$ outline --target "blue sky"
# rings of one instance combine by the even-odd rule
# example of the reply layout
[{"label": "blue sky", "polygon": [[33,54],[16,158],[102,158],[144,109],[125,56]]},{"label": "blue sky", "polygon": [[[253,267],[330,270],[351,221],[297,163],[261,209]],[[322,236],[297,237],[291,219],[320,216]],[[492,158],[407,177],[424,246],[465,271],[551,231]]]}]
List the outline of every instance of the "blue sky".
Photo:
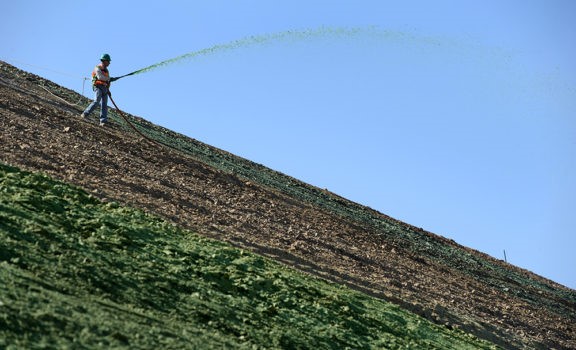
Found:
[{"label": "blue sky", "polygon": [[217,50],[114,82],[112,89],[114,99],[123,110],[333,192],[502,260],[505,249],[509,262],[576,289],[576,241],[576,2],[568,0],[426,1],[276,1],[268,0],[135,2],[41,1],[19,0],[4,5],[0,30],[3,36],[0,59],[92,97],[90,88],[82,85],[103,52],[112,55],[111,76],[120,76],[177,56],[240,40],[235,47]]}]

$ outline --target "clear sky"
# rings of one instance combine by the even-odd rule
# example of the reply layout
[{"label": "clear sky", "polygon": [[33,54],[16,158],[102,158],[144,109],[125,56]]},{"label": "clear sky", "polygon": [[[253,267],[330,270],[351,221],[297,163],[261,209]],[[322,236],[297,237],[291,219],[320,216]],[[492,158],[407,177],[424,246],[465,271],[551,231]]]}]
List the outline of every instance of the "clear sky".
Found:
[{"label": "clear sky", "polygon": [[104,52],[112,55],[111,76],[120,76],[187,53],[203,52],[176,63],[118,80],[112,87],[113,97],[121,109],[368,206],[386,214],[491,255],[516,265],[576,289],[576,0],[395,1],[330,0],[128,1],[41,1],[21,0],[7,2],[2,9],[0,59],[92,97],[92,91],[82,83]]}]

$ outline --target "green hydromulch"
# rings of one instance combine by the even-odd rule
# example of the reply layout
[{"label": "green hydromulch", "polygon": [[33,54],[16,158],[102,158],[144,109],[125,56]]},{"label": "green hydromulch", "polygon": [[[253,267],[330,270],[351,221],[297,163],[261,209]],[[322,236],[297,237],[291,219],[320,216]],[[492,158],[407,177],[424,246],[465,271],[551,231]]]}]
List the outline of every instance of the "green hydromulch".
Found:
[{"label": "green hydromulch", "polygon": [[40,174],[25,172],[0,163],[0,349],[82,349],[143,348],[186,349],[236,348],[247,349],[347,349],[484,349],[496,347],[461,331],[435,325],[392,304],[295,271],[270,260],[179,228],[154,216],[113,203],[103,203],[83,191]]}]

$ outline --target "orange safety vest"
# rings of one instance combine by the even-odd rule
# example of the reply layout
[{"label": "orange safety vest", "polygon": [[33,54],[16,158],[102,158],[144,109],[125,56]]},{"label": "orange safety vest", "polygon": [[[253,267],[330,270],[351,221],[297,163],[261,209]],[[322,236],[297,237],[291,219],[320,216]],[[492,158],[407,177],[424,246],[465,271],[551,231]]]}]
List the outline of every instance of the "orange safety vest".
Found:
[{"label": "orange safety vest", "polygon": [[[103,85],[107,87],[109,87],[110,86],[109,73],[108,69],[100,64],[94,68],[94,69],[92,73],[92,82],[94,86],[99,85]],[[97,75],[98,73],[98,69],[106,78],[107,76],[108,80],[99,80]]]}]

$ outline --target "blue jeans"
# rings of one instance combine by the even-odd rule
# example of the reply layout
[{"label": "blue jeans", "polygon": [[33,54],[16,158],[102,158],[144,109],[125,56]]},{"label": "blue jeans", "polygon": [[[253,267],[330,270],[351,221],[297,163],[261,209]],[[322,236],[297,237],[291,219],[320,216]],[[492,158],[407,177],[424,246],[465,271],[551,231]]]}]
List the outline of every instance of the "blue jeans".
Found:
[{"label": "blue jeans", "polygon": [[101,104],[100,121],[105,123],[108,119],[107,114],[108,87],[101,85],[95,85],[94,88],[95,95],[94,96],[94,100],[86,109],[83,114],[87,116],[95,109],[98,104]]}]

